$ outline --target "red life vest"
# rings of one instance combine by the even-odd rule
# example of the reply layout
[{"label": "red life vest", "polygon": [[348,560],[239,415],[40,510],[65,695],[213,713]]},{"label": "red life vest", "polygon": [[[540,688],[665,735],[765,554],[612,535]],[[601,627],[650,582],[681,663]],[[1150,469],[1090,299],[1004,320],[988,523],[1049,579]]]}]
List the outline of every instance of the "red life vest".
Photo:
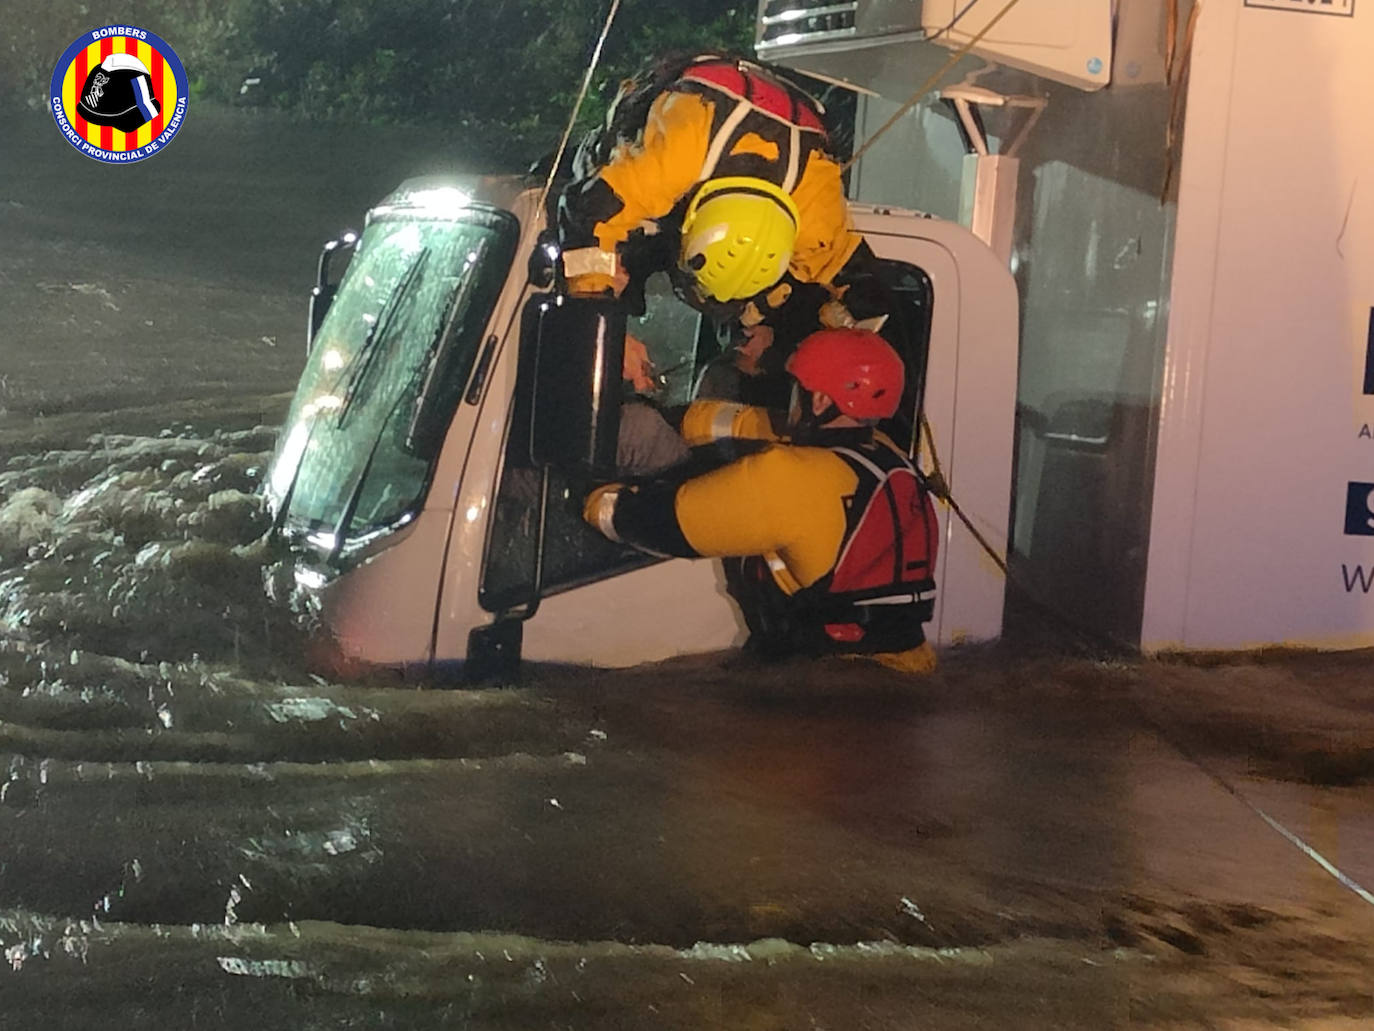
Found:
[{"label": "red life vest", "polygon": [[[933,503],[909,460],[892,448],[880,445],[862,450],[836,446],[830,450],[849,465],[859,479],[855,493],[847,502],[845,538],[833,571],[802,593],[809,595],[808,601],[831,618],[823,625],[827,637],[840,644],[856,644],[865,640],[876,615],[894,616],[904,611],[913,622],[924,622],[931,617],[935,596],[934,568],[938,546],[938,523]],[[846,609],[859,619],[845,620]]]},{"label": "red life vest", "polygon": [[937,522],[933,504],[908,459],[887,448],[880,446],[867,455],[849,448],[832,448],[833,452],[846,461],[859,477],[859,487],[849,505],[845,543],[826,587],[831,595],[866,596],[875,591],[899,594],[934,593],[933,568],[937,551]]},{"label": "red life vest", "polygon": [[571,164],[574,181],[592,178],[612,157],[616,147],[636,140],[643,130],[652,103],[665,91],[675,89],[699,93],[720,101],[713,138],[720,135],[731,115],[739,111],[716,153],[726,153],[725,145],[734,143],[743,122],[756,129],[759,121],[770,123],[762,132],[786,146],[795,132],[799,168],[804,154],[814,147],[824,148],[827,134],[822,120],[823,106],[782,75],[755,62],[711,52],[692,55],[670,55],[624,83],[608,111],[605,124],[588,135],[579,146]]},{"label": "red life vest", "polygon": [[911,462],[893,447],[880,443],[861,447],[830,446],[830,450],[847,463],[859,480],[854,494],[846,500],[846,529],[836,564],[829,574],[789,598],[778,587],[764,558],[752,557],[724,567],[732,594],[740,604],[751,631],[751,645],[767,655],[896,652],[913,648],[925,640],[922,624],[932,618],[935,595],[934,570],[939,529],[934,506]]}]

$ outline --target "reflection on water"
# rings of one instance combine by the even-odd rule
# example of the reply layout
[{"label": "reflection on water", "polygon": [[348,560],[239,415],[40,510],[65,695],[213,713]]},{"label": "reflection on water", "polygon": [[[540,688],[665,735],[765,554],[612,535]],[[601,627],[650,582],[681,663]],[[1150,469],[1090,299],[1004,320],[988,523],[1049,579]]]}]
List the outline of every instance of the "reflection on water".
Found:
[{"label": "reflection on water", "polygon": [[[261,538],[267,524],[255,493],[275,434],[260,426],[200,433],[178,426],[150,436],[102,434],[67,449],[34,448],[11,457],[0,476],[0,610],[8,633],[0,656],[0,742],[10,751],[0,821],[13,823],[2,903],[48,913],[145,923],[277,923],[310,919],[442,930],[498,928],[552,938],[656,942],[685,948],[704,938],[733,941],[773,935],[837,943],[883,938],[930,946],[992,941],[1004,933],[996,925],[955,943],[899,909],[913,892],[911,870],[894,863],[895,792],[907,784],[919,797],[940,780],[919,765],[923,744],[911,729],[877,737],[868,752],[854,752],[850,725],[824,717],[798,720],[780,741],[773,716],[747,719],[706,706],[698,725],[735,722],[733,746],[694,771],[658,743],[652,705],[627,709],[620,694],[548,673],[536,686],[462,694],[329,684],[299,669],[300,632],[262,591],[272,556]],[[872,811],[871,876],[851,887],[836,857],[852,849],[864,797]],[[622,721],[611,747],[601,712],[609,707]],[[748,786],[740,805],[721,807],[718,795]],[[780,888],[757,883],[761,856],[777,881]],[[950,908],[922,893],[921,906]]]}]

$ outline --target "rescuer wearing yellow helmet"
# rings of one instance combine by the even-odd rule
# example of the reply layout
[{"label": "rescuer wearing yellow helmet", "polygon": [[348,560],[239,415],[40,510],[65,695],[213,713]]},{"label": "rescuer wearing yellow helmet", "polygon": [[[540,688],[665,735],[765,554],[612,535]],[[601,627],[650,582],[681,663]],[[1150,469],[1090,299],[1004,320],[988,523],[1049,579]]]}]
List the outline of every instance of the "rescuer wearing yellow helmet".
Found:
[{"label": "rescuer wearing yellow helmet", "polygon": [[699,291],[721,302],[746,300],[775,285],[787,271],[793,257],[800,215],[794,200],[778,186],[761,179],[745,177],[725,177],[706,181],[696,192],[682,219],[680,267],[693,274]]},{"label": "rescuer wearing yellow helmet", "polygon": [[625,83],[603,129],[585,141],[574,162],[574,177],[561,196],[558,217],[565,275],[573,293],[621,295],[628,285],[663,267],[674,275],[685,300],[714,314],[739,318],[745,327],[757,324],[809,287],[818,315],[812,324],[847,325],[855,319],[840,300],[846,294],[846,271],[872,256],[851,224],[838,164],[827,152],[828,140],[819,104],[784,77],[754,62],[715,53],[664,61],[646,78]]}]

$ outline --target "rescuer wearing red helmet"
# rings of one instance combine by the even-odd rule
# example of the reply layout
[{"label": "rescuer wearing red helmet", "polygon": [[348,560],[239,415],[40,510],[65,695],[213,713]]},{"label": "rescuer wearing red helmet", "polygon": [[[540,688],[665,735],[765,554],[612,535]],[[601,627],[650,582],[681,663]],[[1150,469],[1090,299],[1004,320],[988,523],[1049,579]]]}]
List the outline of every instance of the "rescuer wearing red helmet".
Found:
[{"label": "rescuer wearing red helmet", "polygon": [[929,672],[935,662],[921,625],[931,617],[935,590],[933,575],[938,529],[934,509],[912,463],[875,424],[896,414],[903,399],[906,372],[898,354],[876,333],[858,329],[819,330],[802,341],[786,365],[797,384],[784,442],[765,410],[701,401],[687,409],[681,435],[693,448],[727,439],[762,441],[761,449],[687,480],[601,486],[585,499],[584,518],[608,537],[654,553],[688,557],[750,557],[733,587],[750,626],[752,647],[766,654],[852,654],[868,656],[903,672]]}]

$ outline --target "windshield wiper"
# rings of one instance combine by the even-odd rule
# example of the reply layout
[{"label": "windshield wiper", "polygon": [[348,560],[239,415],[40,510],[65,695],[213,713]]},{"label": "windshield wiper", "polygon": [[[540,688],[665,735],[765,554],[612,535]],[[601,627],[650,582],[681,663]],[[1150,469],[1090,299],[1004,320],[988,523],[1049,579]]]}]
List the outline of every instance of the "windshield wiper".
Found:
[{"label": "windshield wiper", "polygon": [[[378,432],[369,450],[363,466],[349,491],[347,500],[341,510],[339,518],[334,527],[332,544],[326,561],[331,565],[335,563],[342,551],[347,537],[348,529],[355,515],[370,472],[384,437],[383,432]],[[382,422],[383,427],[392,418],[405,395],[401,393],[392,404]]]},{"label": "windshield wiper", "polygon": [[477,244],[457,286],[453,292],[428,346],[417,365],[417,386],[414,394],[413,407],[404,438],[407,448],[413,447],[417,429],[424,416],[432,393],[436,388],[435,377],[439,373],[444,340],[462,332],[463,329],[453,330],[451,324],[460,314],[466,318],[470,299],[479,281],[483,278],[481,266],[488,252],[488,241],[484,240]]},{"label": "windshield wiper", "polygon": [[349,366],[343,394],[336,415],[337,425],[342,426],[348,413],[361,390],[368,373],[383,350],[382,344],[389,341],[393,320],[403,301],[409,297],[430,254],[427,248],[414,259],[377,315]]}]

